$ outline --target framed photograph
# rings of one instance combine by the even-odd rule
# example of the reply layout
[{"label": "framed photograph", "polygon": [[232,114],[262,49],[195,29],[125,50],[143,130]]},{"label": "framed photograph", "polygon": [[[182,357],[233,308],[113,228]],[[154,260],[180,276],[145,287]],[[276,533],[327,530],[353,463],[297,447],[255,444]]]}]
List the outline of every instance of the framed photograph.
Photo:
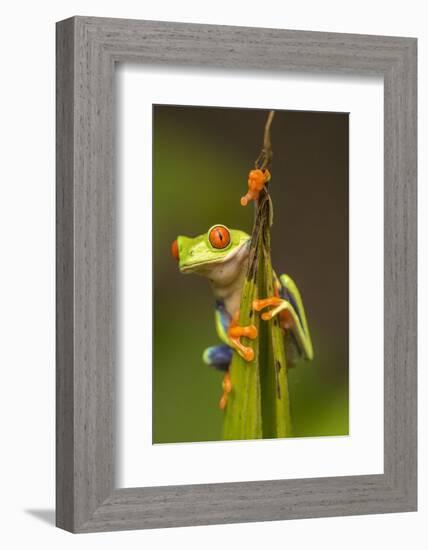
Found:
[{"label": "framed photograph", "polygon": [[57,23],[57,526],[73,532],[86,532],[410,511],[417,508],[416,221],[416,39],[406,38],[79,17]]}]

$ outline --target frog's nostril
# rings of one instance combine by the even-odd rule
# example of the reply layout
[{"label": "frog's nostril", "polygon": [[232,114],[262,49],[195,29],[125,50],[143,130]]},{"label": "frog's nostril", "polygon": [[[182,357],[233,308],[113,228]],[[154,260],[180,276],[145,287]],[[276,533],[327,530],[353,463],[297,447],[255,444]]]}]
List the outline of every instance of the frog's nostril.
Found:
[{"label": "frog's nostril", "polygon": [[179,258],[179,252],[177,239],[175,240],[174,240],[171,246],[171,249],[172,255],[178,262]]}]

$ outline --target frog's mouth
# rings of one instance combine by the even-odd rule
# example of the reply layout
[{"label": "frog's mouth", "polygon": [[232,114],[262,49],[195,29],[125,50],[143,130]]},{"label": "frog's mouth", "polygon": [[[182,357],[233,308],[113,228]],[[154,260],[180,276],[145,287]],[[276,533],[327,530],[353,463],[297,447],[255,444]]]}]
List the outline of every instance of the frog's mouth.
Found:
[{"label": "frog's mouth", "polygon": [[237,259],[241,256],[243,251],[246,255],[250,242],[250,238],[240,245],[232,250],[224,254],[209,260],[207,259],[202,259],[201,261],[191,262],[192,261],[183,264],[179,263],[179,268],[182,273],[196,272],[200,272],[209,271],[213,267],[217,265],[232,261],[236,258]]}]

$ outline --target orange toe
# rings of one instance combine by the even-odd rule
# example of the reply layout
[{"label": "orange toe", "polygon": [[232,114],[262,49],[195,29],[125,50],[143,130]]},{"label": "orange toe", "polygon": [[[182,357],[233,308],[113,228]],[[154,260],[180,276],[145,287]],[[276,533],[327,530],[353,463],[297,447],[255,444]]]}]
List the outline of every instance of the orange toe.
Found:
[{"label": "orange toe", "polygon": [[260,311],[260,310],[270,306],[276,307],[277,306],[282,302],[282,299],[278,297],[274,296],[263,299],[254,300],[252,304],[253,309],[256,311]]},{"label": "orange toe", "polygon": [[229,329],[229,336],[234,339],[243,336],[253,339],[257,338],[257,328],[253,325],[242,327],[244,326],[234,326]]},{"label": "orange toe", "polygon": [[219,407],[222,411],[223,410],[226,408],[227,402],[227,395],[225,394],[223,394],[220,399],[219,403]]},{"label": "orange toe", "polygon": [[250,362],[253,361],[254,357],[254,351],[252,348],[246,347],[246,348],[242,350],[242,352],[246,361]]},{"label": "orange toe", "polygon": [[223,379],[222,385],[223,391],[227,394],[231,392],[232,388],[232,386],[229,373],[226,373]]}]

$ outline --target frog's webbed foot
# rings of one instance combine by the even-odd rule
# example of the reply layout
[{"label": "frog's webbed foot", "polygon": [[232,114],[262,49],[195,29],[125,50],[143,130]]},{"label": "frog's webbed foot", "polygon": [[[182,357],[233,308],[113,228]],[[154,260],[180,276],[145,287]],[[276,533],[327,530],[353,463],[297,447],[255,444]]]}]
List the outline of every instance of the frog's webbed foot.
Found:
[{"label": "frog's webbed foot", "polygon": [[244,326],[240,326],[232,324],[228,331],[228,337],[231,345],[239,354],[242,357],[249,362],[253,361],[254,357],[254,351],[251,347],[243,345],[240,340],[241,337],[246,337],[253,340],[257,338],[257,328],[253,325]]},{"label": "frog's webbed foot", "polygon": [[287,301],[281,298],[276,296],[272,296],[264,299],[254,300],[252,306],[255,311],[260,311],[268,306],[273,308],[261,314],[261,318],[266,321],[270,320],[281,312],[288,309],[290,305]]},{"label": "frog's webbed foot", "polygon": [[294,306],[287,300],[278,296],[274,296],[263,299],[254,300],[252,306],[255,311],[260,311],[270,306],[271,309],[262,313],[261,318],[268,322],[280,313],[279,323],[280,327],[285,330],[291,330],[297,340],[299,348],[306,358],[312,360],[313,356],[312,342],[307,328],[306,321],[303,324]]},{"label": "frog's webbed foot", "polygon": [[259,169],[254,169],[249,172],[248,181],[248,191],[245,196],[241,197],[241,205],[246,206],[250,201],[259,199],[260,192],[265,188],[266,183],[270,181],[271,177],[270,172],[266,169],[263,170]]},{"label": "frog's webbed foot", "polygon": [[232,386],[230,378],[230,374],[228,370],[224,376],[222,384],[223,393],[220,399],[219,404],[219,409],[224,410],[227,404],[228,398],[228,396],[232,390]]},{"label": "frog's webbed foot", "polygon": [[203,360],[206,364],[224,372],[224,375],[222,383],[222,388],[223,392],[219,402],[219,407],[222,411],[226,408],[228,397],[232,389],[229,369],[233,351],[229,345],[223,344],[209,347],[205,350],[203,356]]}]

